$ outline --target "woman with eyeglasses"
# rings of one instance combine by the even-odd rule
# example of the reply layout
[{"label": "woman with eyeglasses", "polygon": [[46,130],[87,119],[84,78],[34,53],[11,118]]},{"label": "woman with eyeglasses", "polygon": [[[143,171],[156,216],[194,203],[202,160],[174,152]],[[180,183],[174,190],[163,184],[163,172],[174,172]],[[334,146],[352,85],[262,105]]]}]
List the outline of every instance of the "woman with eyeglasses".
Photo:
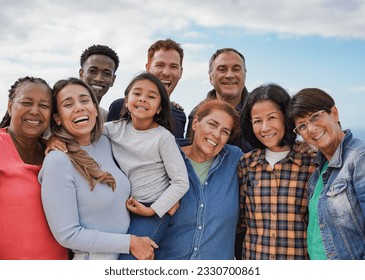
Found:
[{"label": "woman with eyeglasses", "polygon": [[286,116],[286,112],[290,99],[289,93],[283,88],[275,84],[267,84],[259,87],[252,91],[248,97],[242,114],[243,122],[243,135],[255,149],[242,157],[238,167],[240,178],[240,200],[241,210],[239,232],[246,232],[242,246],[242,259],[253,260],[283,260],[308,259],[306,239],[306,233],[308,217],[307,210],[308,203],[307,198],[307,184],[310,176],[315,169],[313,161],[314,155],[307,152],[301,152],[299,146],[296,142],[296,135],[293,131],[294,125],[293,120]]},{"label": "woman with eyeglasses", "polygon": [[316,88],[305,88],[294,95],[289,105],[288,113],[294,120],[296,126],[294,131],[310,144],[319,149],[315,161],[319,165],[309,180],[308,189],[309,211],[309,223],[307,231],[308,235],[307,240],[310,259],[321,260],[329,259],[333,260],[348,259],[365,259],[365,143],[353,137],[351,130],[342,130],[339,119],[339,114],[333,98],[325,92]]}]

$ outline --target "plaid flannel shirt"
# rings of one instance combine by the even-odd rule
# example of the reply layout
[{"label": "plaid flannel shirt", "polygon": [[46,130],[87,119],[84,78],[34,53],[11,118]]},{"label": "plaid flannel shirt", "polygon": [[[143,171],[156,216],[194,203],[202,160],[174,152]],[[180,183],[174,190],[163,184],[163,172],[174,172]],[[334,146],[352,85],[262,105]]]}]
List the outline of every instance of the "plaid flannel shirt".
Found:
[{"label": "plaid flannel shirt", "polygon": [[286,157],[275,164],[273,169],[265,158],[265,150],[261,149],[254,150],[242,156],[238,168],[240,180],[240,205],[241,211],[238,232],[246,232],[243,247],[242,258],[247,259],[257,260],[264,259],[268,260],[281,259],[308,259],[307,247],[306,243],[308,216],[307,183],[310,176],[315,169],[314,154],[303,153],[299,152],[298,146],[294,145]]}]

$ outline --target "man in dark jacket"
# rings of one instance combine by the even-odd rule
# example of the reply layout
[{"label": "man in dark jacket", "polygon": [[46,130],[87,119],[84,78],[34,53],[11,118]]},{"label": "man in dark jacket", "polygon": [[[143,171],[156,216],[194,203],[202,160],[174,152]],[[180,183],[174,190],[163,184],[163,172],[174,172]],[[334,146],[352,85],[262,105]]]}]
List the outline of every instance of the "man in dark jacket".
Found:
[{"label": "man in dark jacket", "polygon": [[[215,88],[208,92],[207,97],[202,102],[208,99],[214,99],[223,100],[229,103],[236,108],[239,113],[241,113],[244,103],[249,93],[248,92],[245,86],[246,76],[246,69],[244,56],[234,48],[224,48],[216,51],[212,56],[209,62],[209,76],[210,82],[213,86]],[[227,143],[240,147],[244,153],[252,150],[252,146],[242,137],[242,133],[240,131],[235,138],[231,140]],[[186,137],[189,138],[191,131],[191,125],[196,111],[199,106],[199,104],[190,112],[188,119],[189,120],[187,130]]]},{"label": "man in dark jacket", "polygon": [[[146,71],[153,74],[158,77],[165,86],[169,95],[170,96],[181,78],[183,70],[182,64],[184,55],[183,50],[179,44],[169,38],[165,40],[159,40],[150,46],[148,53],[148,60],[146,64]],[[184,138],[184,133],[186,121],[186,116],[181,106],[174,102],[170,102],[170,105],[174,123],[174,136],[177,138]],[[121,110],[124,103],[124,98],[121,98],[114,101],[109,108],[108,121],[119,119]]]}]

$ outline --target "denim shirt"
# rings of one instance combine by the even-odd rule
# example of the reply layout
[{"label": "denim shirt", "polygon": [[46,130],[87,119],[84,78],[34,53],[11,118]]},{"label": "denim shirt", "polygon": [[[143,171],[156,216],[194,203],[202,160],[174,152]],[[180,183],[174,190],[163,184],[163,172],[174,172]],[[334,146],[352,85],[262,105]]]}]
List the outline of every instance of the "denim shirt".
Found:
[{"label": "denim shirt", "polygon": [[[155,259],[163,260],[170,259],[174,260],[183,259],[199,259],[203,260],[212,259],[222,260],[227,259],[234,259],[234,245],[237,225],[239,214],[239,186],[237,168],[239,160],[243,153],[238,147],[227,144],[217,156],[211,166],[206,180],[202,185],[188,158],[182,153],[188,171],[190,187],[188,191],[183,197],[180,202],[180,206],[175,214],[173,215],[167,230],[155,253]],[[180,146],[186,145],[187,139],[179,141]]]},{"label": "denim shirt", "polygon": [[[324,247],[327,258],[332,260],[351,259],[365,259],[365,144],[358,139],[354,138],[350,130],[346,130],[344,138],[329,162],[327,170],[323,173],[323,180],[324,186],[318,202],[318,218]],[[317,156],[316,161],[319,165],[309,180],[308,187],[308,198],[311,199],[317,181],[321,170],[326,160],[326,158],[319,152]]]}]

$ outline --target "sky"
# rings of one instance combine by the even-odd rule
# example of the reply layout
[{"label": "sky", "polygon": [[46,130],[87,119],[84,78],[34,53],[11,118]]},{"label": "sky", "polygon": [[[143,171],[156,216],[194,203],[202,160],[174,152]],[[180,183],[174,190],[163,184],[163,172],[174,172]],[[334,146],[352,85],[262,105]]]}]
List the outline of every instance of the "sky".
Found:
[{"label": "sky", "polygon": [[122,96],[129,81],[138,73],[144,70],[149,46],[156,40],[170,38],[180,43],[184,50],[183,76],[170,98],[179,103],[188,115],[193,107],[201,101],[212,87],[209,81],[208,64],[211,55],[219,48],[234,47],[245,56],[247,71],[246,86],[249,91],[264,83],[277,83],[293,94],[306,87],[317,87],[323,89],[335,99],[343,128],[351,128],[356,136],[365,140],[364,108],[365,104],[365,0],[311,0],[303,1],[281,0],[222,0],[218,1],[202,0],[175,1],[171,0],[115,0],[101,1],[69,0],[0,0],[1,7],[0,12],[0,118],[4,115],[7,107],[8,91],[13,83],[20,77],[31,76],[44,78],[52,87],[57,80],[73,76],[78,78],[79,59],[83,50],[94,44],[108,45],[118,53],[120,63],[115,84],[103,98],[101,106],[107,109],[112,101]]}]

